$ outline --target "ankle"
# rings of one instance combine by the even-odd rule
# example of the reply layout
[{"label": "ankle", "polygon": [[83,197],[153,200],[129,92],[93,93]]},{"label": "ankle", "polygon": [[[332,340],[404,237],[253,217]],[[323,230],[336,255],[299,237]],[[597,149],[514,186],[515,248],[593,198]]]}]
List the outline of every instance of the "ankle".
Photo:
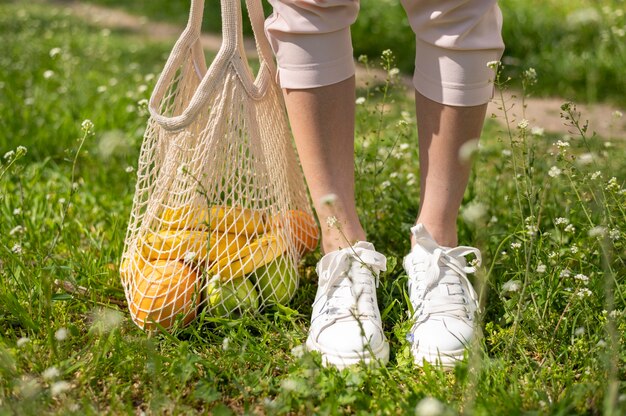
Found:
[{"label": "ankle", "polygon": [[[428,232],[439,245],[445,247],[454,247],[458,246],[458,239],[456,223],[450,224],[444,224],[419,220],[415,223],[422,223]],[[415,245],[415,240],[414,236],[411,236],[411,246]]]},{"label": "ankle", "polygon": [[356,230],[333,228],[328,228],[324,227],[322,234],[321,248],[324,255],[325,254],[352,246],[359,241],[366,241],[365,233],[362,229]]}]

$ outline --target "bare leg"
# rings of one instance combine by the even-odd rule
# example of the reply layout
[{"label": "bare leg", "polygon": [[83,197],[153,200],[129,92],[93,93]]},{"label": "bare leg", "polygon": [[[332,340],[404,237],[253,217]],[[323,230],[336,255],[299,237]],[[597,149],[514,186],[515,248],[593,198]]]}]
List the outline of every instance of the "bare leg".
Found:
[{"label": "bare leg", "polygon": [[431,100],[416,92],[416,108],[420,151],[419,155],[421,175],[420,182],[420,209],[417,222],[422,223],[437,242],[441,246],[454,247],[458,245],[456,221],[461,202],[468,182],[471,167],[469,162],[459,160],[459,151],[462,145],[470,140],[479,138],[482,131],[487,105],[465,107],[447,106]]},{"label": "bare leg", "polygon": [[[348,246],[357,241],[366,239],[364,231],[359,221],[356,211],[354,189],[354,130],[355,108],[355,78],[352,77],[344,81],[323,87],[307,89],[284,89],[285,100],[300,159],[318,217],[322,227],[322,249],[326,253]],[[336,227],[330,227],[325,220],[332,216],[336,217],[343,233],[347,237],[348,243]],[[321,203],[320,198],[333,193],[338,198],[332,206]]]}]

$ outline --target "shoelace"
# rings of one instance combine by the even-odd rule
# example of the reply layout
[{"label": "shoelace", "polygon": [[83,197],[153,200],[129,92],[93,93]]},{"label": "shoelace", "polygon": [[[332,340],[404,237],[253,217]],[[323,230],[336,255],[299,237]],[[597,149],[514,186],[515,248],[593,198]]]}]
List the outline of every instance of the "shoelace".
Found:
[{"label": "shoelace", "polygon": [[[476,267],[463,265],[465,256],[473,253],[476,257],[476,265],[480,265],[482,260],[480,252],[477,248],[462,246],[450,249],[443,249],[437,246],[430,255],[424,257],[430,259],[425,271],[418,269],[421,262],[411,257],[410,267],[412,268],[409,279],[409,294],[417,323],[425,320],[431,315],[441,315],[468,320],[473,318],[468,315],[466,293],[474,304],[478,307],[478,297],[467,277],[467,273],[475,273]],[[442,294],[436,290],[439,284],[446,284],[449,294]],[[452,271],[454,275],[447,274],[446,270]],[[418,276],[423,273],[423,278]]]},{"label": "shoelace", "polygon": [[333,321],[349,318],[356,316],[363,317],[369,316],[374,317],[376,308],[372,301],[372,293],[379,284],[379,272],[385,269],[386,259],[382,254],[358,247],[351,247],[339,251],[325,270],[320,274],[320,290],[326,294],[326,304],[324,309],[328,311]]}]

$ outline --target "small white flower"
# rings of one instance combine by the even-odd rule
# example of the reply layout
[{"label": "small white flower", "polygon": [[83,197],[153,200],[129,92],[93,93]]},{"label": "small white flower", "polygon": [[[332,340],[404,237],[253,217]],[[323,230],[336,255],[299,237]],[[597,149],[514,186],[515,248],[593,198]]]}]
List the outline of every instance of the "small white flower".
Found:
[{"label": "small white flower", "polygon": [[19,145],[21,146],[17,146],[16,151],[17,157],[25,155],[27,153],[27,149],[25,146]]},{"label": "small white flower", "polygon": [[578,253],[579,249],[580,248],[576,245],[572,245],[570,248],[570,252],[573,254],[574,254]]},{"label": "small white flower", "polygon": [[23,226],[19,225],[17,225],[17,226],[10,230],[9,235],[21,234],[24,233],[25,229]]},{"label": "small white flower", "polygon": [[306,347],[305,349],[304,345],[301,344],[296,346],[291,349],[291,354],[296,358],[301,358],[304,354],[306,351]]},{"label": "small white flower", "polygon": [[501,152],[502,155],[506,157],[510,157],[512,154],[511,150],[509,149],[503,149]]},{"label": "small white flower", "polygon": [[394,179],[398,177],[399,175],[400,174],[396,171],[395,171],[391,173],[390,173],[389,177],[392,179]]},{"label": "small white flower", "polygon": [[65,205],[66,200],[65,198],[61,198],[58,200],[59,204],[63,205],[64,203]]},{"label": "small white flower", "polygon": [[355,104],[357,105],[361,105],[365,103],[366,99],[365,97],[358,97],[357,99],[356,97]]},{"label": "small white flower", "polygon": [[12,150],[9,150],[11,151],[7,151],[4,155],[3,158],[6,160],[12,159],[15,154],[16,153]]},{"label": "small white flower", "polygon": [[479,151],[479,139],[471,139],[462,144],[459,149],[458,156],[460,161],[465,162],[471,160],[472,156]]},{"label": "small white flower", "polygon": [[46,380],[49,380],[57,378],[60,374],[59,369],[53,366],[46,369],[42,374],[42,378]]},{"label": "small white flower", "polygon": [[290,378],[288,378],[281,381],[281,388],[286,391],[295,391],[298,389],[299,385],[298,381]]},{"label": "small white flower", "polygon": [[523,119],[518,123],[517,128],[521,130],[525,130],[528,128],[529,122],[527,119]]},{"label": "small white flower", "polygon": [[229,349],[230,339],[227,337],[225,337],[222,342],[222,348],[225,352],[226,351]]},{"label": "small white flower", "polygon": [[558,147],[560,149],[564,149],[570,146],[570,143],[566,141],[558,140],[557,142],[552,145],[554,145]]},{"label": "small white flower", "polygon": [[596,226],[592,228],[588,231],[588,232],[589,237],[602,237],[606,235],[607,231],[606,227],[600,226]]},{"label": "small white flower", "polygon": [[539,263],[536,268],[536,272],[540,273],[544,273],[546,270],[546,265],[542,263]]},{"label": "small white flower", "polygon": [[51,395],[53,396],[57,396],[71,389],[71,384],[65,381],[59,381],[54,383],[53,383],[50,388]]},{"label": "small white flower", "polygon": [[193,251],[187,251],[184,255],[184,261],[188,263],[193,261],[196,259],[197,255],[197,253]]},{"label": "small white flower", "polygon": [[462,216],[465,221],[472,224],[476,224],[482,220],[487,214],[488,209],[486,205],[480,202],[473,201],[464,208],[462,212]]},{"label": "small white flower", "polygon": [[566,278],[570,277],[571,273],[570,273],[569,269],[566,268],[561,271],[559,275],[560,278]]},{"label": "small white flower", "polygon": [[574,279],[578,280],[585,284],[588,284],[589,281],[589,277],[581,273],[574,275]]},{"label": "small white flower", "polygon": [[539,127],[537,126],[533,126],[531,130],[531,134],[534,136],[540,136],[538,137],[544,136],[544,128]]},{"label": "small white flower", "polygon": [[590,179],[593,180],[597,179],[602,177],[602,173],[600,171],[596,171],[590,175]]},{"label": "small white flower", "polygon": [[332,228],[336,226],[338,222],[337,218],[335,216],[331,216],[326,218],[326,222],[328,226],[328,227]]},{"label": "small white flower", "polygon": [[511,248],[515,250],[515,249],[519,249],[521,247],[521,243],[519,242],[514,242],[510,244]]},{"label": "small white flower", "polygon": [[387,180],[388,181],[385,181],[381,183],[381,187],[384,189],[389,187],[390,185],[391,187],[391,182]]},{"label": "small white flower", "polygon": [[519,292],[522,286],[522,284],[520,280],[509,280],[502,285],[502,291],[505,292]]},{"label": "small white flower", "polygon": [[411,147],[410,144],[406,143],[401,143],[399,147],[399,148],[401,151],[405,151],[409,149]]},{"label": "small white flower", "polygon": [[444,404],[440,402],[440,401],[433,397],[425,397],[416,405],[415,410],[415,416],[438,416],[443,414],[446,410]]},{"label": "small white flower", "polygon": [[61,48],[57,47],[56,47],[54,48],[53,48],[49,51],[49,55],[51,58],[55,58],[56,56],[60,55],[62,51]]},{"label": "small white flower", "polygon": [[609,237],[612,241],[616,241],[620,239],[621,234],[619,230],[619,229],[616,229],[616,228],[609,231]]},{"label": "small white flower", "polygon": [[15,254],[19,255],[22,254],[23,250],[21,245],[19,243],[15,243],[12,247],[11,251]]},{"label": "small white flower", "polygon": [[134,167],[132,166],[128,166],[125,168],[125,172],[130,173],[132,173],[134,171]]},{"label": "small white flower", "polygon": [[606,341],[605,341],[601,339],[602,340],[600,340],[596,343],[596,347],[602,348],[606,347]]},{"label": "small white flower", "polygon": [[82,121],[81,125],[81,129],[82,129],[84,133],[89,134],[93,132],[94,126],[93,122],[91,120],[87,119],[86,119]]},{"label": "small white flower", "polygon": [[337,201],[338,200],[338,196],[334,193],[330,193],[325,195],[321,197],[319,201],[321,205],[325,205],[330,206],[334,205]]},{"label": "small white flower", "polygon": [[579,327],[574,331],[574,335],[577,336],[581,336],[585,334],[585,330],[584,327]]},{"label": "small white flower", "polygon": [[66,328],[62,327],[63,328],[59,328],[55,333],[55,339],[58,341],[62,341],[66,339],[68,335],[68,331]]},{"label": "small white flower", "polygon": [[107,86],[103,85],[101,85],[97,87],[96,91],[99,93],[103,93],[107,91]]},{"label": "small white flower", "polygon": [[617,181],[617,179],[616,177],[612,177],[608,182],[606,188],[607,191],[616,191],[620,190],[620,187]]},{"label": "small white flower", "polygon": [[591,153],[586,153],[582,154],[576,159],[579,164],[582,165],[588,165],[592,163],[593,161],[593,154]]},{"label": "small white flower", "polygon": [[591,290],[585,287],[586,288],[581,288],[577,290],[576,294],[579,298],[583,298],[591,296],[592,294]]},{"label": "small white flower", "polygon": [[54,71],[50,70],[46,70],[43,74],[44,79],[48,79],[52,78],[55,74]]},{"label": "small white flower", "polygon": [[27,337],[22,337],[18,339],[16,343],[17,347],[20,348],[24,346],[25,345],[30,342],[30,339]]},{"label": "small white flower", "polygon": [[562,172],[561,169],[556,166],[552,166],[548,172],[548,174],[549,176],[554,178],[559,176]]},{"label": "small white flower", "polygon": [[22,212],[21,208],[15,208],[14,210],[13,208],[12,214],[13,212],[13,216],[18,216],[22,214]]},{"label": "small white flower", "polygon": [[487,62],[486,66],[491,69],[495,71],[497,70],[499,65],[500,65],[500,61],[490,61],[488,62]]},{"label": "small white flower", "polygon": [[568,233],[574,233],[576,229],[574,225],[573,224],[569,224],[565,227],[564,231]]},{"label": "small white flower", "polygon": [[612,113],[612,117],[615,119],[618,119],[623,117],[623,113],[621,111],[617,110],[616,110]]}]

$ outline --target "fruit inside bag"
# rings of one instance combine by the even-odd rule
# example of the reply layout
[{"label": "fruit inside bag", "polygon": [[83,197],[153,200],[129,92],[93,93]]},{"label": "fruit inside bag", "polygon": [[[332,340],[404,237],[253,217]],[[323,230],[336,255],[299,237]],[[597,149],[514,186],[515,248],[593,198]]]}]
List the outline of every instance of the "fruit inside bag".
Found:
[{"label": "fruit inside bag", "polygon": [[263,32],[263,15],[260,0],[245,0],[259,55],[259,71],[254,76],[245,57],[241,27],[241,4],[239,0],[222,0],[223,46],[209,67],[206,63],[201,46],[200,33],[204,1],[192,0],[190,17],[187,27],[174,47],[150,99],[150,115],[137,166],[137,182],[120,269],[121,277],[132,318],[137,325],[149,331],[160,326],[168,330],[178,322],[186,325],[201,313],[217,318],[257,312],[271,303],[288,303],[299,286],[298,264],[303,254],[316,248],[320,230],[313,216],[304,180],[292,140],[280,89],[275,82],[276,70],[271,49]]},{"label": "fruit inside bag", "polygon": [[297,267],[289,250],[296,249],[298,258],[317,247],[319,236],[317,224],[310,214],[299,210],[291,210],[271,216],[265,215],[262,211],[230,206],[213,206],[209,209],[185,207],[163,209],[158,232],[151,231],[138,241],[136,254],[122,264],[123,277],[131,283],[130,311],[136,324],[146,330],[156,329],[157,324],[169,330],[179,318],[184,326],[192,321],[203,308],[207,316],[232,317],[247,313],[254,313],[269,304],[287,304],[295,295],[299,282]]}]

